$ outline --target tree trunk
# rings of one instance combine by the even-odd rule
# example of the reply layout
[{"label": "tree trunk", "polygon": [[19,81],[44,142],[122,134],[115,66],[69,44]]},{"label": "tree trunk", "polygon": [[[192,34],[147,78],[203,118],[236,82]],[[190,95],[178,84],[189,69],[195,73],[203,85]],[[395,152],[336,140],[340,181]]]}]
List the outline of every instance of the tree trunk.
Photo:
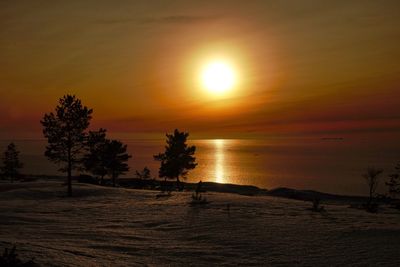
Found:
[{"label": "tree trunk", "polygon": [[367,205],[369,208],[371,206],[373,199],[373,194],[372,187],[370,187],[370,191],[369,198]]},{"label": "tree trunk", "polygon": [[68,167],[67,174],[68,192],[68,196],[71,197],[72,195],[72,169],[71,150],[72,149],[68,148]]},{"label": "tree trunk", "polygon": [[178,191],[182,191],[184,189],[181,187],[181,183],[178,176],[177,178],[176,176],[177,186]]},{"label": "tree trunk", "polygon": [[115,187],[115,181],[116,179],[115,174],[112,175],[113,187]]},{"label": "tree trunk", "polygon": [[68,196],[71,197],[72,195],[72,184],[71,165],[69,162],[68,167],[68,182],[67,180],[68,184]]},{"label": "tree trunk", "polygon": [[101,177],[100,184],[103,185],[104,185],[104,175],[101,175]]}]

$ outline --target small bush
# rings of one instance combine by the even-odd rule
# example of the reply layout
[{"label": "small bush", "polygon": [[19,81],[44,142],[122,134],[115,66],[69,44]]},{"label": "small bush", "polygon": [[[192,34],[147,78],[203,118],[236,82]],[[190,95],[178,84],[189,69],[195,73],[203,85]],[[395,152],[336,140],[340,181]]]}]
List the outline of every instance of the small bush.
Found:
[{"label": "small bush", "polygon": [[201,202],[206,200],[206,198],[202,198],[202,195],[196,192],[197,193],[193,193],[192,196],[192,201],[194,201]]},{"label": "small bush", "polygon": [[197,205],[203,205],[208,203],[207,199],[202,197],[201,194],[195,193],[193,193],[192,196],[192,202],[191,200],[190,205],[194,206]]},{"label": "small bush", "polygon": [[140,179],[147,180],[151,178],[150,169],[146,167],[145,167],[139,172],[140,171],[136,171],[136,177]]},{"label": "small bush", "polygon": [[312,206],[311,210],[315,212],[320,212],[325,211],[325,208],[324,207],[320,205],[321,201],[319,198],[314,198],[312,202],[313,206]]},{"label": "small bush", "polygon": [[200,193],[201,191],[202,193],[202,181],[200,181],[197,185],[197,187],[195,193],[192,194],[192,202],[191,200],[190,205],[203,205],[208,203],[207,199],[204,196],[204,199]]}]

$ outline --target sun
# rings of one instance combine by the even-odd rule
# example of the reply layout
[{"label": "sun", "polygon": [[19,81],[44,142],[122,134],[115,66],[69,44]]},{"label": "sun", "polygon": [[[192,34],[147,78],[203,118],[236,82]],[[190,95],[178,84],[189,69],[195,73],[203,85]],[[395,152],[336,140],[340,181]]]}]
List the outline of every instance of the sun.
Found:
[{"label": "sun", "polygon": [[233,68],[228,64],[222,61],[214,61],[207,64],[203,69],[201,75],[201,79],[204,86],[209,92],[217,94],[221,94],[231,90],[235,83],[235,74]]}]

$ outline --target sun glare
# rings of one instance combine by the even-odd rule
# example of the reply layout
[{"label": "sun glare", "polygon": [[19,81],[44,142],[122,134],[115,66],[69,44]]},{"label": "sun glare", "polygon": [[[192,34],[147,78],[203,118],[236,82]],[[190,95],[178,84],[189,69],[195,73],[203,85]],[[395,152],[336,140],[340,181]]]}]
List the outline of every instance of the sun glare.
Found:
[{"label": "sun glare", "polygon": [[221,94],[226,92],[234,86],[235,82],[235,74],[232,67],[228,64],[224,62],[216,61],[211,63],[210,63],[204,67],[201,77],[204,87],[209,91],[216,94]]},{"label": "sun glare", "polygon": [[224,160],[225,162],[224,155],[224,140],[222,139],[215,139],[214,142],[216,150],[215,157],[216,157],[215,168],[215,178],[217,183],[224,183]]}]

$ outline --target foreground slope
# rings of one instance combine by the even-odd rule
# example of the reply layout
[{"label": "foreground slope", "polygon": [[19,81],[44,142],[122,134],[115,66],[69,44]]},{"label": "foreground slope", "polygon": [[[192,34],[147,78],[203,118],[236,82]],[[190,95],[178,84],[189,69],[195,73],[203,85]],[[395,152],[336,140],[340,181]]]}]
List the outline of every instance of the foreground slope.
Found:
[{"label": "foreground slope", "polygon": [[23,187],[13,186],[0,191],[0,248],[7,247],[16,242],[20,256],[27,260],[32,257],[43,266],[132,266],[139,265],[168,266],[237,265],[323,265],[334,266],[345,265],[359,265],[400,266],[400,213],[386,207],[380,214],[372,214],[343,205],[325,205],[326,213],[315,213],[309,210],[311,203],[267,196],[247,196],[219,193],[205,193],[211,203],[204,207],[192,207],[188,205],[191,193],[173,193],[171,197],[156,198],[157,192],[152,191],[102,187],[75,183],[73,199],[64,197],[65,188],[59,183],[53,182],[42,183],[25,183]]}]

